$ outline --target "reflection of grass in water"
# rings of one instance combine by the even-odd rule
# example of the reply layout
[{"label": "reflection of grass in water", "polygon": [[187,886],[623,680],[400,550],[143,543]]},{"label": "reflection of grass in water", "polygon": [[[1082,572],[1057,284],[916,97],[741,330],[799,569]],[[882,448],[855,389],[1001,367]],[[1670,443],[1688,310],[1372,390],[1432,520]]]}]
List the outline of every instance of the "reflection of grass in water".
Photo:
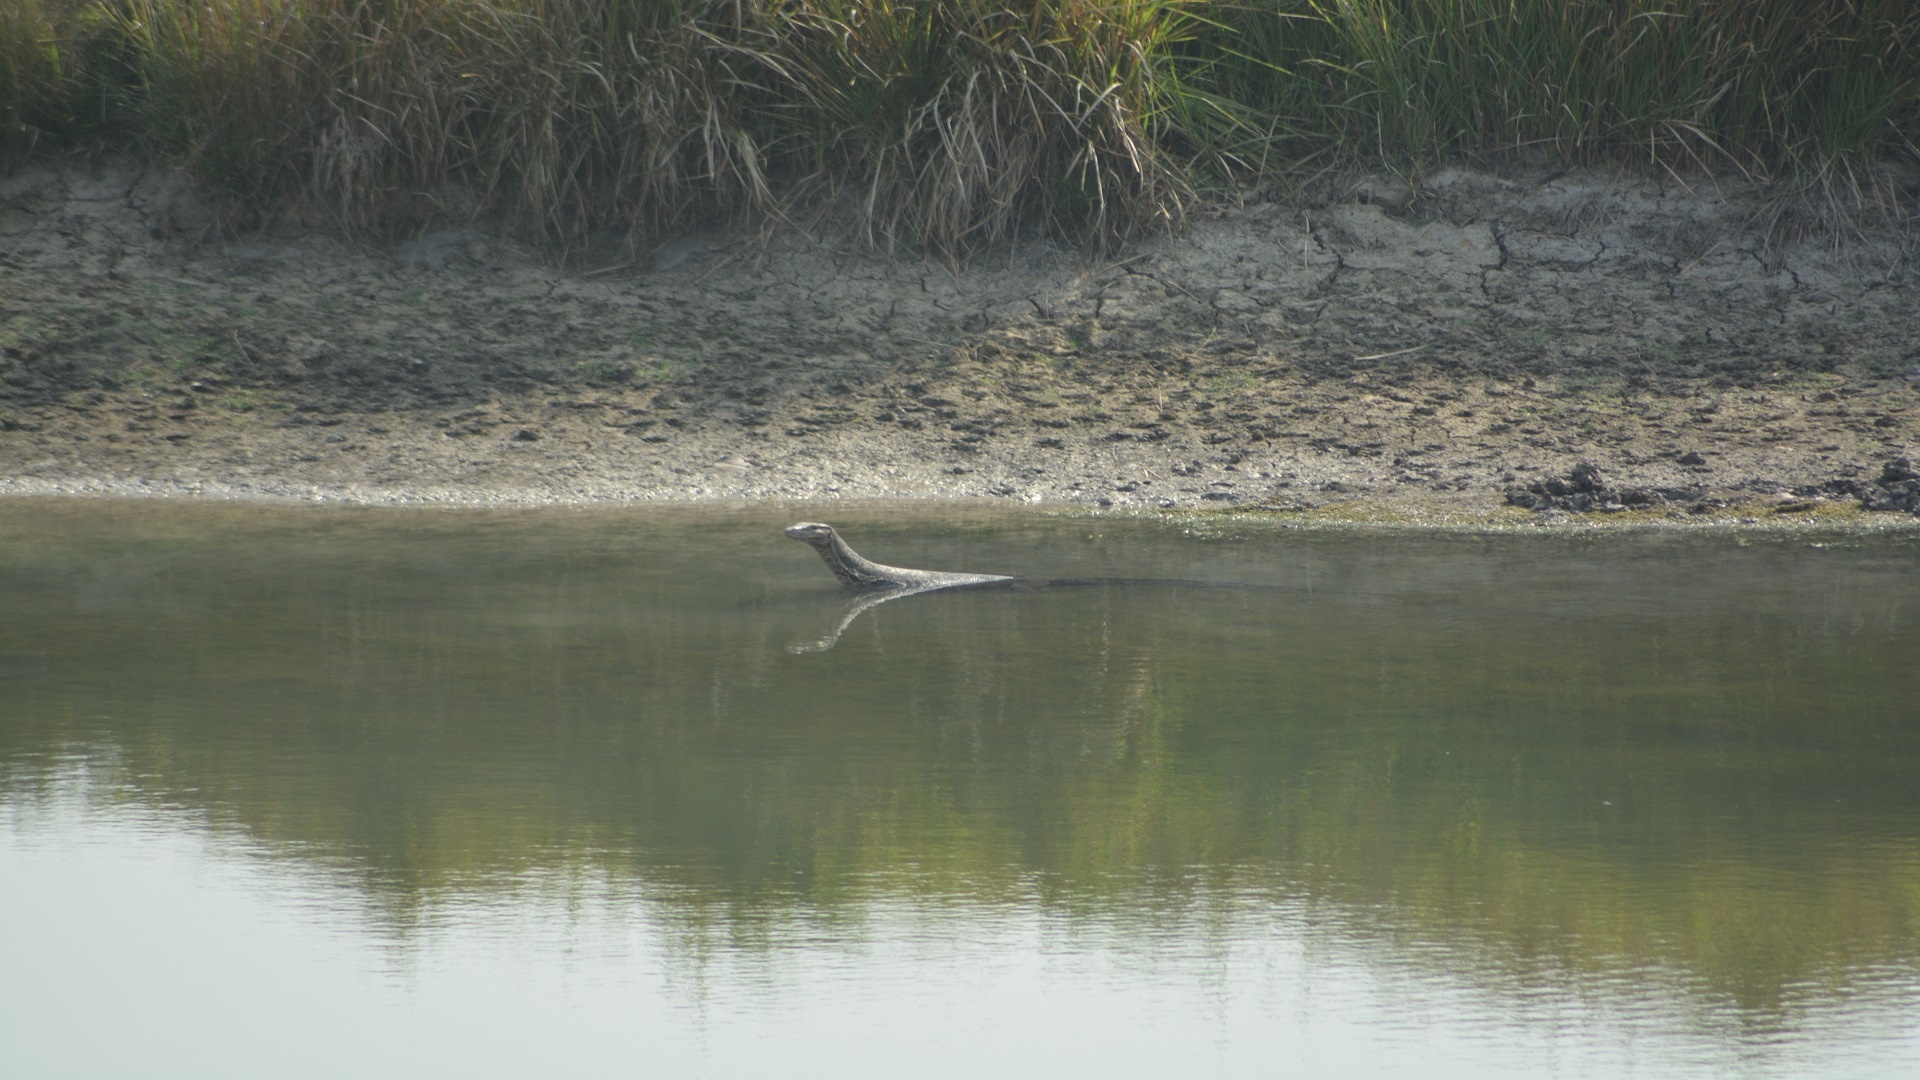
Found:
[{"label": "reflection of grass in water", "polygon": [[1836,527],[1894,533],[1920,531],[1920,521],[1908,515],[1865,510],[1856,500],[1837,498],[1824,501],[1798,500],[1784,504],[1768,497],[1695,510],[1686,505],[1653,506],[1609,512],[1544,517],[1531,509],[1505,504],[1484,509],[1464,508],[1454,505],[1423,507],[1406,501],[1387,505],[1334,493],[1288,489],[1264,502],[1160,512],[1167,517],[1200,521],[1275,520],[1296,527],[1319,529],[1350,527],[1429,530],[1437,526],[1481,533],[1522,532],[1530,534],[1561,533],[1650,532],[1694,530],[1706,524],[1754,534],[1819,535]]},{"label": "reflection of grass in water", "polygon": [[[779,606],[723,568],[767,557],[712,521],[622,514],[578,534],[519,515],[405,515],[390,532],[349,514],[131,514],[104,529],[73,510],[0,519],[7,628],[56,665],[0,701],[0,756],[24,762],[46,745],[111,749],[131,797],[200,806],[268,842],[361,867],[395,914],[453,895],[515,889],[527,870],[578,869],[582,878],[671,890],[660,914],[725,936],[789,917],[854,918],[873,893],[1031,904],[1137,928],[1147,912],[1163,927],[1306,895],[1365,938],[1416,936],[1486,969],[1601,976],[1671,964],[1751,1011],[1770,1012],[1798,985],[1847,986],[1858,969],[1912,957],[1920,855],[1909,821],[1914,738],[1896,723],[1913,636],[1892,615],[1913,593],[1901,547],[1868,553],[1857,578],[1804,560],[1805,545],[1599,549],[1552,541],[1340,540],[1377,558],[1329,554],[1319,541],[1285,547],[1325,578],[1369,583],[1386,605],[1339,587],[1265,602],[1251,595],[1114,590],[1039,598],[930,597],[801,665],[784,662]],[[1153,545],[1151,562],[1192,556],[1148,525],[1105,522]],[[1085,525],[1018,523],[1049,538],[1034,550],[1079,543]],[[1666,597],[1656,606],[1605,607],[1623,588]]]}]

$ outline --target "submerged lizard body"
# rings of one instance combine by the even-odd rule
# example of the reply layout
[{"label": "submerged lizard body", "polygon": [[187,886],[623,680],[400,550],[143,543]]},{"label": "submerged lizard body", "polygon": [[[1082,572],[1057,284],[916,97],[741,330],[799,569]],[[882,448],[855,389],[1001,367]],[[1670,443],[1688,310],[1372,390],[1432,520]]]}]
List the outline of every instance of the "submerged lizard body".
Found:
[{"label": "submerged lizard body", "polygon": [[853,551],[829,524],[802,522],[785,529],[786,535],[812,546],[842,584],[861,592],[850,602],[832,632],[817,641],[788,647],[793,652],[815,652],[830,649],[856,617],[882,603],[937,590],[960,589],[1006,589],[1023,592],[1060,586],[1102,586],[1131,585],[1305,592],[1300,586],[1250,584],[1233,582],[1156,578],[1067,577],[1039,578],[1010,575],[941,572],[888,566],[872,562]]},{"label": "submerged lizard body", "polygon": [[786,528],[785,534],[814,548],[839,580],[847,586],[868,591],[910,590],[917,592],[943,588],[1011,582],[1016,579],[1009,575],[953,573],[887,566],[873,562],[859,555],[828,524],[804,522]]}]

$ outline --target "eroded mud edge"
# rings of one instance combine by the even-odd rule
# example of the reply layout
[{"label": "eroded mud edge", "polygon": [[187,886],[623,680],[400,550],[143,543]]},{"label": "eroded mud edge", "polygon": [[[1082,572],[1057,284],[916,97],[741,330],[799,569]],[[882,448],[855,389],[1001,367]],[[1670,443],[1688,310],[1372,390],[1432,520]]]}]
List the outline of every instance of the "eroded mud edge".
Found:
[{"label": "eroded mud edge", "polygon": [[[1273,515],[1274,520],[1532,527],[1534,523],[1885,522],[1911,514],[1863,512],[1859,495],[1899,460],[1920,458],[1920,292],[1909,229],[1785,243],[1754,224],[1765,191],[1685,189],[1598,174],[1514,178],[1445,172],[1414,189],[1361,181],[1320,206],[1265,203],[1216,210],[1184,233],[1097,267],[1039,241],[965,269],[879,257],[819,237],[689,234],[648,252],[611,247],[572,269],[482,227],[429,234],[389,249],[354,247],[296,221],[245,239],[221,239],[211,206],[181,177],[123,162],[46,162],[0,182],[0,495],[82,494],[476,505],[732,500],[987,499],[1066,509]],[[1585,513],[1522,507],[1585,462],[1600,471]]]}]

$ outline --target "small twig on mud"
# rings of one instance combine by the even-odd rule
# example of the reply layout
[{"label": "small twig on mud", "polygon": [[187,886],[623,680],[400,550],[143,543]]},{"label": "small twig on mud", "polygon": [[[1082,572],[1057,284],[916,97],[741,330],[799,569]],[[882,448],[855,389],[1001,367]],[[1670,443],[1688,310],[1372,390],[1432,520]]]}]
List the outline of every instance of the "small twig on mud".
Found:
[{"label": "small twig on mud", "polygon": [[258,363],[258,357],[244,344],[239,335],[237,329],[231,329],[230,334],[243,359],[250,363]]},{"label": "small twig on mud", "polygon": [[1124,268],[1153,256],[1153,252],[1144,252],[1127,258],[1108,263],[1091,272],[1088,277],[1098,278],[1115,270]]},{"label": "small twig on mud", "polygon": [[728,266],[739,258],[744,253],[743,249],[737,249],[715,265],[704,272],[694,279],[693,284],[699,283]]},{"label": "small twig on mud", "polygon": [[583,278],[606,274],[633,267],[636,262],[630,262],[608,266],[581,272],[577,276]]},{"label": "small twig on mud", "polygon": [[1724,241],[1716,241],[1711,247],[1678,270],[1677,276],[1683,276],[1713,254],[1723,246]]},{"label": "small twig on mud", "polygon": [[1362,362],[1378,360],[1413,353],[1427,348],[1427,344],[1423,344],[1397,350],[1352,358],[1354,362]]},{"label": "small twig on mud", "polygon": [[894,340],[927,346],[937,349],[954,349],[960,347],[958,343],[940,341],[901,334],[892,336]]}]

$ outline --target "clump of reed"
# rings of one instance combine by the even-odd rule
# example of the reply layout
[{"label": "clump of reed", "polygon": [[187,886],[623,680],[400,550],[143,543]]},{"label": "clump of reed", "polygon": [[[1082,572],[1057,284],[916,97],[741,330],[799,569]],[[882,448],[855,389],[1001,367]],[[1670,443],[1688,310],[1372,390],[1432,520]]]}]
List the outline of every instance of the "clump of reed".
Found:
[{"label": "clump of reed", "polygon": [[803,208],[846,207],[876,245],[915,244],[958,255],[1042,226],[1103,247],[1152,222],[1176,219],[1210,164],[1275,176],[1332,163],[1417,172],[1449,159],[1532,158],[1567,163],[1621,161],[1680,174],[1731,170],[1834,193],[1854,189],[1876,159],[1915,152],[1920,129],[1920,5],[1901,0],[750,0],[6,0],[0,13],[0,150],[115,138],[182,160],[236,199],[264,208],[293,196],[320,201],[353,228],[407,229],[463,203],[504,209],[563,241],[609,225],[646,233],[705,215],[792,216]]},{"label": "clump of reed", "polygon": [[295,190],[324,200],[358,227],[409,222],[421,195],[461,184],[565,239],[614,223],[644,232],[695,215],[755,211],[777,215],[825,191],[848,197],[875,242],[923,244],[955,255],[995,243],[1036,221],[1102,244],[1179,210],[1181,186],[1158,135],[1160,40],[1176,22],[1173,4],[1089,2],[1012,7],[988,0],[776,0],[758,3],[683,0],[118,0],[114,16],[131,52],[138,130],[230,193],[269,203]]},{"label": "clump of reed", "polygon": [[920,239],[952,253],[998,243],[1035,218],[1101,243],[1122,236],[1143,222],[1177,217],[1186,191],[1181,168],[1167,153],[1167,121],[1179,91],[1170,47],[1189,27],[1188,4],[1170,0],[1074,0],[1021,4],[990,0],[790,0],[770,5],[753,43],[758,64],[776,90],[759,117],[771,143],[787,142],[799,153],[793,172],[807,182],[856,191],[864,224],[877,240]]},{"label": "clump of reed", "polygon": [[1731,166],[1758,175],[1825,155],[1876,154],[1895,144],[1910,150],[1920,117],[1920,6],[1905,0],[1369,0],[1272,0],[1235,6],[1208,44],[1223,58],[1213,66],[1224,92],[1264,113],[1291,118],[1290,130],[1396,162],[1423,163],[1463,153],[1527,152],[1569,162],[1624,158],[1663,168]]},{"label": "clump of reed", "polygon": [[767,198],[762,162],[740,114],[741,80],[716,44],[736,35],[724,21],[742,8],[694,0],[118,0],[117,17],[132,54],[140,132],[229,193],[262,204],[296,192],[322,200],[353,226],[407,227],[420,216],[418,201],[460,185],[566,239],[592,226],[619,223],[638,229]]},{"label": "clump of reed", "polygon": [[113,94],[116,80],[105,74],[113,69],[117,40],[105,11],[93,0],[9,0],[0,6],[0,156],[18,154],[35,146],[45,134],[60,144],[94,136],[123,103]]}]

